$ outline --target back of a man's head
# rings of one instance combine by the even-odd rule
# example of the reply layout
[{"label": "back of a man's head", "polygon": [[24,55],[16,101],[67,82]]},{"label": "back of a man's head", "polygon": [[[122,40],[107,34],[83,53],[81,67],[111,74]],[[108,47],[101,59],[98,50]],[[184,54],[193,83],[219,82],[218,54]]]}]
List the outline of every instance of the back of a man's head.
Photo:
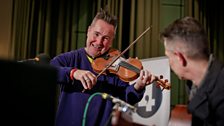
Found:
[{"label": "back of a man's head", "polygon": [[195,19],[192,17],[186,16],[188,17],[181,18],[176,20],[167,27],[164,30],[161,34],[161,37],[166,39],[168,43],[166,44],[170,47],[174,47],[179,44],[183,44],[181,45],[185,48],[176,48],[180,50],[179,51],[183,52],[187,55],[192,58],[206,58],[206,60],[209,56],[208,40],[206,32],[200,22]]}]

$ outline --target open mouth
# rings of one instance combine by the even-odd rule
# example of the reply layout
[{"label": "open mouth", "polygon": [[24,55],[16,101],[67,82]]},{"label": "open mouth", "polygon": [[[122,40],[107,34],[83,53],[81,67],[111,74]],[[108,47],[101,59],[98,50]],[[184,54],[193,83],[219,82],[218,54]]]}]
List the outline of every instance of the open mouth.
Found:
[{"label": "open mouth", "polygon": [[91,44],[91,46],[95,48],[97,51],[101,51],[103,47],[103,46]]}]

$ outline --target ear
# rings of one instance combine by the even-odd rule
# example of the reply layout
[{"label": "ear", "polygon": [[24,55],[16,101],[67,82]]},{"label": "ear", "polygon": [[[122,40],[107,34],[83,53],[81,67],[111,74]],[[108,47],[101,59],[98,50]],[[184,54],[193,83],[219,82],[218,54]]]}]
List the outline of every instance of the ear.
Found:
[{"label": "ear", "polygon": [[178,59],[184,67],[188,64],[187,63],[186,59],[182,53],[180,52],[175,52],[175,54],[178,58]]}]

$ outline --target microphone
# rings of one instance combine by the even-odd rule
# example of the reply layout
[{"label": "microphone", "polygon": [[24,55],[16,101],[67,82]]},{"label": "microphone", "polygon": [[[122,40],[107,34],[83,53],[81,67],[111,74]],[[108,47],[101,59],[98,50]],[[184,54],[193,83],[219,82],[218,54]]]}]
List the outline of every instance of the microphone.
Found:
[{"label": "microphone", "polygon": [[113,97],[113,96],[106,93],[102,93],[102,98],[105,99],[111,100],[112,102],[119,105],[122,109],[121,111],[125,112],[129,109],[132,111],[136,111],[136,107],[135,107],[120,99]]},{"label": "microphone", "polygon": [[27,59],[18,61],[16,62],[21,62],[21,63],[25,62],[30,63],[34,62],[38,62],[40,60],[38,58],[35,58],[31,59]]},{"label": "microphone", "polygon": [[23,63],[38,64],[49,64],[50,60],[50,57],[47,55],[43,53],[40,54],[35,57],[36,58],[21,60],[17,62],[19,62]]},{"label": "microphone", "polygon": [[49,63],[51,59],[49,56],[49,55],[42,53],[38,55],[34,58],[38,59],[38,62],[41,64],[49,64]]}]

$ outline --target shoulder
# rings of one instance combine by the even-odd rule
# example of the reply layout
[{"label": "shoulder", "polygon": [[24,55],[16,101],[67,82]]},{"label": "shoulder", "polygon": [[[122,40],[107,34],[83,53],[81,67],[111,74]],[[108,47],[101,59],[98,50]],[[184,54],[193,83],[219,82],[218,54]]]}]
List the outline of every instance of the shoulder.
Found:
[{"label": "shoulder", "polygon": [[216,77],[218,81],[223,80],[224,80],[223,75],[224,77],[224,66],[223,62],[220,61],[216,59],[214,59],[212,65],[211,69],[209,70],[211,73],[211,75],[216,75],[213,77]]},{"label": "shoulder", "polygon": [[68,52],[62,53],[55,57],[72,57],[80,55],[85,54],[85,52],[84,48],[79,48],[81,49],[73,50]]},{"label": "shoulder", "polygon": [[79,48],[81,49],[73,50],[68,52],[62,53],[54,57],[51,61],[52,62],[60,62],[58,61],[63,62],[69,62],[73,60],[73,59],[77,59],[78,57],[82,57],[85,53],[85,52],[84,48]]}]

